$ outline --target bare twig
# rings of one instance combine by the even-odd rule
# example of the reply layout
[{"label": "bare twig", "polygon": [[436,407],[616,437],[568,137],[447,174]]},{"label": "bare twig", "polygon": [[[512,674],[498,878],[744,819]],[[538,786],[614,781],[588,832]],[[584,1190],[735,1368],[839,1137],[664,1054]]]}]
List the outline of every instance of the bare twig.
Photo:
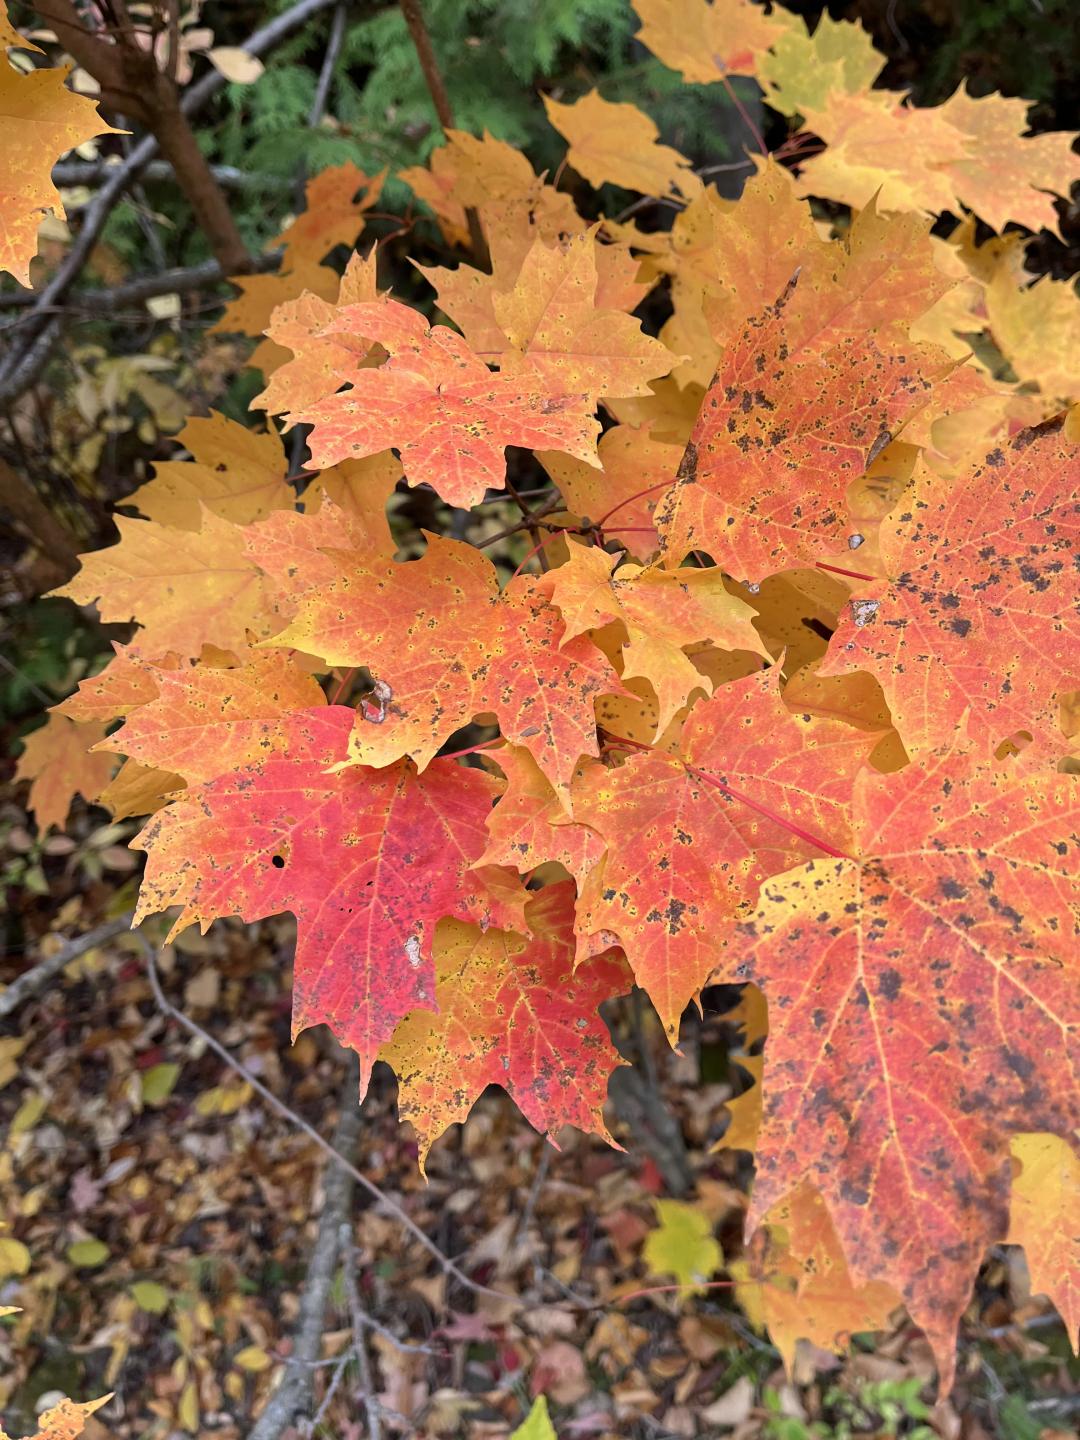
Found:
[{"label": "bare twig", "polygon": [[42,990],[73,960],[128,929],[132,919],[132,913],[128,912],[65,944],[54,954],[43,960],[20,976],[9,986],[0,993],[0,1019],[5,1018],[17,1009],[26,999]]},{"label": "bare twig", "polygon": [[[214,259],[189,267],[177,267],[137,278],[113,287],[73,291],[66,297],[65,308],[85,306],[97,314],[103,311],[114,312],[156,296],[174,293],[186,293],[225,278],[220,263]],[[0,295],[0,309],[30,307],[36,305],[33,292],[22,291]],[[278,268],[284,251],[277,249],[256,257],[252,273],[267,273]]]},{"label": "bare twig", "polygon": [[[98,185],[111,176],[119,165],[104,160],[90,161],[61,161],[54,165],[51,174],[53,183],[61,188],[69,188]],[[291,183],[285,178],[267,174],[249,173],[232,166],[216,165],[211,167],[214,177],[223,188],[244,191],[286,191]],[[150,161],[143,169],[142,174],[145,181],[175,183],[175,173],[171,165],[165,160]]]},{"label": "bare twig", "polygon": [[[434,51],[421,6],[421,0],[398,0],[414,46],[438,119],[444,131],[456,128],[452,105]],[[478,266],[488,266],[490,262],[489,252],[478,212],[473,208],[466,208],[466,214],[473,254]]]},{"label": "bare twig", "polygon": [[340,1248],[343,1262],[342,1269],[344,1287],[348,1302],[353,1332],[353,1342],[359,1368],[361,1385],[361,1399],[366,1412],[370,1440],[381,1440],[381,1412],[380,1403],[375,1392],[365,1329],[367,1317],[360,1300],[351,1227],[343,1223],[340,1232]]},{"label": "bare twig", "polygon": [[[348,1169],[329,1164],[324,1179],[324,1205],[301,1296],[293,1350],[286,1365],[285,1374],[250,1433],[250,1440],[275,1440],[310,1409],[315,1377],[314,1363],[320,1356],[325,1317],[341,1248],[341,1233],[350,1231],[347,1223],[354,1192],[354,1180]],[[359,1071],[356,1055],[350,1055],[345,1082],[341,1092],[339,1118],[331,1144],[336,1154],[347,1158],[355,1152],[361,1127],[358,1099]]]},{"label": "bare twig", "polygon": [[[326,107],[335,69],[340,55],[346,29],[347,7],[343,0],[339,0],[332,19],[331,28],[312,104],[307,119],[308,128],[313,129],[320,124]],[[307,170],[306,161],[302,157],[298,165],[294,188],[294,200],[297,210],[303,204]]]},{"label": "bare twig", "polygon": [[357,1184],[387,1213],[391,1215],[434,1259],[446,1274],[474,1293],[487,1295],[505,1302],[512,1297],[484,1286],[473,1280],[442,1252],[407,1213],[305,1120],[269,1090],[263,1082],[209,1033],[168,1000],[161,986],[155,949],[140,931],[133,931],[134,935],[143,948],[147,964],[147,973],[155,1001],[162,1013],[199,1038],[252,1087],[279,1115],[301,1131],[337,1165],[346,1170]]}]

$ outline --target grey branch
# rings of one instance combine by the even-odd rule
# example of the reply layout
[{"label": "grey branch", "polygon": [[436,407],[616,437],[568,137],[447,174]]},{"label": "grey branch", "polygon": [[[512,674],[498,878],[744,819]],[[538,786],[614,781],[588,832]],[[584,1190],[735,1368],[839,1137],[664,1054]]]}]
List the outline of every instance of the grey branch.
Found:
[{"label": "grey branch", "polygon": [[44,989],[74,959],[130,928],[132,916],[130,911],[67,943],[55,953],[25,972],[0,993],[0,1019],[9,1016],[26,1000]]},{"label": "grey branch", "polygon": [[[99,185],[110,178],[117,165],[103,160],[91,161],[60,161],[52,168],[52,180],[58,187],[67,188]],[[292,183],[286,178],[258,173],[250,173],[231,166],[218,165],[210,167],[214,178],[225,189],[260,192],[271,191],[286,192]],[[175,176],[171,165],[165,159],[148,162],[142,171],[143,179],[154,182],[175,182]]]},{"label": "grey branch", "polygon": [[[126,189],[158,155],[158,145],[153,136],[146,136],[134,146],[126,160],[114,170],[85,211],[79,233],[56,273],[38,296],[35,306],[36,322],[19,345],[14,345],[0,369],[0,405],[11,401],[33,383],[47,359],[60,324],[56,310],[82,270],[99,237],[110,214]],[[336,0],[298,0],[297,4],[252,34],[241,47],[256,58],[270,51],[290,33]],[[200,109],[229,82],[220,72],[213,68],[186,90],[181,107],[188,117]]]},{"label": "grey branch", "polygon": [[[218,261],[209,260],[190,267],[176,267],[133,279],[113,287],[70,291],[64,301],[63,310],[83,308],[95,313],[106,312],[111,313],[160,295],[190,292],[226,278]],[[33,308],[37,298],[33,292],[22,291],[0,295],[0,308]],[[278,269],[283,253],[280,248],[257,256],[251,273],[265,273]]]},{"label": "grey branch", "polygon": [[[310,1412],[315,1375],[314,1363],[319,1359],[325,1316],[341,1249],[341,1233],[351,1235],[350,1217],[354,1188],[353,1178],[345,1168],[327,1164],[324,1182],[324,1203],[317,1234],[301,1296],[293,1349],[282,1379],[250,1433],[250,1440],[277,1440],[287,1429]],[[351,1160],[356,1150],[361,1126],[358,1101],[359,1071],[355,1054],[350,1056],[340,1102],[340,1115],[331,1143],[336,1153]],[[352,1255],[342,1258],[350,1264]]]}]

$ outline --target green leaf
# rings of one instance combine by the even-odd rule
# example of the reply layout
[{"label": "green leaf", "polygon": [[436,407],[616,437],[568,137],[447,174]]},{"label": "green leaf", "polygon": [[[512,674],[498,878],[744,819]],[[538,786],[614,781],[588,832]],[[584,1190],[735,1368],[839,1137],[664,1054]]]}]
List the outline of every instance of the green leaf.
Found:
[{"label": "green leaf", "polygon": [[164,1313],[170,1302],[169,1292],[161,1285],[151,1281],[140,1281],[133,1284],[130,1288],[131,1295],[140,1309],[147,1313],[158,1315]]},{"label": "green leaf", "polygon": [[142,1074],[141,1089],[143,1103],[151,1106],[163,1104],[171,1094],[178,1079],[181,1067],[175,1063],[162,1063],[147,1070]]},{"label": "green leaf", "polygon": [[110,1252],[108,1247],[101,1241],[97,1239],[89,1239],[75,1242],[68,1246],[66,1254],[68,1259],[75,1267],[88,1269],[100,1267],[109,1258]]}]

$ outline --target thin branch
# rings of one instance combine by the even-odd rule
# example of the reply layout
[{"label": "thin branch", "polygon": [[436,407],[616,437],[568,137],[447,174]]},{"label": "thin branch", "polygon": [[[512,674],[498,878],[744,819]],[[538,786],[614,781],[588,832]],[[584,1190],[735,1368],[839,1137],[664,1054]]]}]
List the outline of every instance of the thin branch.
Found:
[{"label": "thin branch", "polygon": [[[41,323],[7,357],[0,369],[0,404],[16,397],[34,382],[46,362],[61,325],[54,311],[83,269],[115,205],[129,185],[160,152],[154,136],[146,136],[133,149],[129,157],[106,182],[84,214],[78,236],[47,286],[39,294],[36,311]],[[253,33],[241,47],[254,57],[262,57],[315,14],[328,7],[335,0],[298,0],[297,4]],[[225,76],[213,68],[185,91],[180,107],[184,114],[191,117],[228,83]]]},{"label": "thin branch", "polygon": [[[343,0],[339,0],[332,19],[331,28],[312,104],[307,119],[308,129],[314,129],[321,123],[327,103],[335,69],[341,52],[346,27],[347,7]],[[295,194],[295,205],[298,210],[303,203],[307,171],[305,160],[302,156],[299,162],[294,186]]]},{"label": "thin branch", "polygon": [[369,1440],[381,1440],[381,1408],[374,1387],[365,1329],[368,1317],[361,1304],[356,1274],[356,1260],[351,1226],[342,1224],[340,1234],[340,1247],[343,1261],[342,1270],[344,1286],[348,1302],[353,1332],[353,1341],[361,1380],[361,1399],[366,1411]]},{"label": "thin branch", "polygon": [[16,1010],[26,999],[42,990],[72,961],[130,928],[133,912],[128,912],[67,943],[54,954],[41,961],[31,969],[25,972],[0,993],[0,1019],[5,1018]]},{"label": "thin branch", "polygon": [[[187,293],[226,278],[218,260],[208,260],[195,266],[173,268],[137,278],[109,288],[79,290],[69,293],[61,310],[67,310],[82,306],[97,314],[103,311],[113,312],[157,296],[173,293]],[[0,295],[0,309],[33,307],[36,301],[33,292],[22,291]],[[256,257],[252,273],[266,273],[278,269],[284,250],[276,249]]]},{"label": "thin branch", "polygon": [[[398,0],[414,46],[439,121],[444,131],[456,128],[452,105],[434,51],[421,6],[421,0]],[[490,264],[489,251],[478,213],[475,208],[467,208],[466,213],[472,251],[478,265],[485,267]]]},{"label": "thin branch", "polygon": [[[310,1409],[315,1377],[314,1362],[320,1358],[325,1317],[341,1250],[341,1233],[350,1231],[347,1222],[354,1194],[354,1179],[346,1168],[328,1164],[324,1179],[324,1204],[302,1292],[292,1352],[287,1362],[285,1374],[250,1433],[250,1440],[276,1440]],[[359,1070],[356,1055],[351,1053],[340,1098],[340,1114],[331,1144],[334,1151],[345,1159],[353,1155],[358,1144],[361,1126],[358,1100]]]},{"label": "thin branch", "polygon": [[[97,185],[109,178],[118,166],[105,160],[85,161],[59,161],[53,166],[51,177],[54,184],[61,188],[68,188]],[[244,191],[286,191],[292,183],[285,178],[266,174],[250,174],[233,166],[217,165],[211,167],[214,178],[223,188]],[[147,163],[142,172],[143,179],[149,182],[175,182],[176,178],[172,166],[164,159]]]},{"label": "thin branch", "polygon": [[301,1131],[337,1165],[345,1169],[365,1192],[401,1225],[435,1260],[443,1271],[473,1293],[487,1295],[505,1302],[514,1298],[484,1286],[473,1280],[443,1253],[403,1209],[345,1157],[311,1125],[269,1090],[263,1082],[208,1032],[170,1003],[162,990],[154,946],[137,930],[132,932],[145,951],[148,978],[155,1001],[162,1013],[199,1038],[239,1075],[281,1116]]}]

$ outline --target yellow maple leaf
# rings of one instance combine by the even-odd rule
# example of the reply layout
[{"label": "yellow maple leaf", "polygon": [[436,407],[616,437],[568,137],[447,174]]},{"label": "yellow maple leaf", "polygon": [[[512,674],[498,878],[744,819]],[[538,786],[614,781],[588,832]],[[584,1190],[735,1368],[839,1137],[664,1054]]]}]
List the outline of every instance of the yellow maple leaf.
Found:
[{"label": "yellow maple leaf", "polygon": [[207,417],[191,417],[176,439],[190,451],[191,459],[157,462],[154,477],[127,498],[150,520],[182,530],[199,530],[202,516],[201,505],[238,525],[258,520],[277,509],[292,509],[296,496],[285,480],[286,459],[281,442],[275,432],[260,433],[219,413],[213,412]]},{"label": "yellow maple leaf", "polygon": [[[20,284],[30,285],[30,262],[37,253],[37,232],[43,214],[51,210],[61,217],[65,214],[61,198],[51,179],[52,166],[61,155],[96,136],[121,132],[106,124],[98,114],[95,102],[68,89],[65,84],[70,69],[45,67],[24,73],[12,67],[0,53],[0,126],[6,138],[0,150],[0,268],[9,271]],[[8,46],[26,44],[6,20],[0,36],[0,52]]]},{"label": "yellow maple leaf", "polygon": [[1020,1168],[1012,1181],[1008,1242],[1024,1247],[1034,1292],[1046,1294],[1062,1317],[1075,1354],[1080,1326],[1080,1229],[1077,1223],[1077,1198],[1080,1194],[1080,1158],[1068,1141],[1054,1134],[1016,1134],[1011,1141],[1011,1155]]},{"label": "yellow maple leaf", "polygon": [[680,73],[689,83],[710,83],[731,75],[755,75],[762,55],[797,20],[781,9],[770,14],[749,0],[634,0],[634,8],[643,24],[636,38],[666,65]]},{"label": "yellow maple leaf", "polygon": [[634,105],[605,101],[595,89],[570,105],[543,97],[549,121],[569,143],[568,163],[595,187],[608,183],[656,197],[680,196],[690,199],[703,189],[688,160],[674,148],[658,143],[659,131],[655,123]]}]

